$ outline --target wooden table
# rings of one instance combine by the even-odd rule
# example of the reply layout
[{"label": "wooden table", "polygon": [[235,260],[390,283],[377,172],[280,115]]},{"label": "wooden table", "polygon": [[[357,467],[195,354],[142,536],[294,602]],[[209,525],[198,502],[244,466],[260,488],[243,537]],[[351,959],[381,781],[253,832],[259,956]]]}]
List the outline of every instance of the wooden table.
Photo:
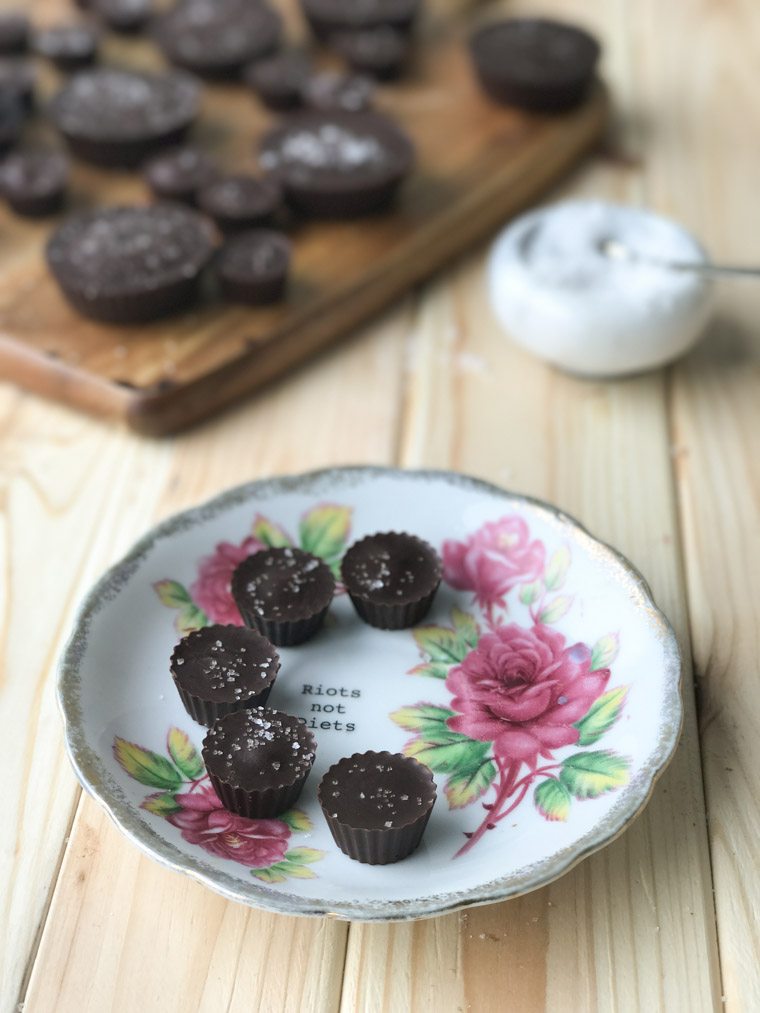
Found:
[{"label": "wooden table", "polygon": [[[672,369],[619,383],[585,383],[564,377],[521,353],[502,336],[486,305],[482,250],[334,352],[214,422],[170,442],[150,442],[1,386],[0,391],[4,645],[0,697],[3,818],[0,825],[0,1006],[5,1013],[24,1000],[26,1012],[251,1010],[528,1011],[760,1009],[758,792],[760,553],[757,527],[760,486],[758,289],[749,283],[724,286],[716,323],[700,348]],[[241,480],[348,461],[459,469],[554,502],[626,553],[647,577],[694,663],[696,698],[687,672],[685,729],[680,749],[643,816],[620,839],[551,886],[518,900],[412,924],[368,926],[273,916],[235,905],[143,858],[80,791],[65,759],[53,691],[53,665],[77,600],[97,575],[155,520]],[[643,203],[678,217],[704,237],[716,257],[758,261],[757,47],[760,42],[760,6],[739,0],[708,4],[692,0],[560,0],[549,9],[590,24],[606,41],[606,71],[618,106],[617,124],[608,144],[563,191]],[[532,0],[509,9],[546,10]]]}]

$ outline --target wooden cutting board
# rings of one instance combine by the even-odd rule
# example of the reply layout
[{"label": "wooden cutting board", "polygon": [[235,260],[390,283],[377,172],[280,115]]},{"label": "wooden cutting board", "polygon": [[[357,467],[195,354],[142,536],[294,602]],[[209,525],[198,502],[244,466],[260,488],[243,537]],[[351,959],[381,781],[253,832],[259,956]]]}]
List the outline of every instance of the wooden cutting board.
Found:
[{"label": "wooden cutting board", "polygon": [[[401,83],[379,89],[377,106],[395,115],[417,143],[418,163],[392,211],[376,217],[344,223],[308,222],[295,226],[293,276],[287,301],[267,309],[225,306],[209,291],[202,302],[183,315],[145,327],[112,327],[84,320],[68,307],[46,270],[42,249],[55,221],[28,222],[0,209],[0,375],[28,389],[106,417],[124,420],[139,433],[157,435],[169,434],[207,416],[306,359],[409,290],[538,197],[588,149],[605,126],[608,104],[604,87],[598,83],[583,106],[570,114],[551,118],[530,116],[494,105],[482,95],[473,79],[465,47],[466,25],[440,22],[427,25],[412,71]],[[232,170],[254,169],[254,142],[273,120],[242,86],[208,86],[195,138]],[[138,177],[77,166],[73,175],[71,207],[146,200],[146,190]],[[147,68],[161,63],[148,41],[109,40],[105,59]],[[52,71],[42,90],[56,87]]]}]

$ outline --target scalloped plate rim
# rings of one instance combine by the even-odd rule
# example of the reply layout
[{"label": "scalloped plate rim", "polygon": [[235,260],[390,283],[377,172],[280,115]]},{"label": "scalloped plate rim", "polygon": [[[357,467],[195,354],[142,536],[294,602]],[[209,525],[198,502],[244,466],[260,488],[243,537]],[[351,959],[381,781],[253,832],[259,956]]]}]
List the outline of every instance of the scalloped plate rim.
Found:
[{"label": "scalloped plate rim", "polygon": [[[674,628],[655,602],[649,584],[637,568],[617,549],[592,535],[575,517],[538,498],[512,492],[480,478],[444,469],[406,469],[369,465],[346,465],[252,480],[229,488],[192,507],[176,512],[155,525],[97,580],[81,600],[71,624],[71,632],[56,661],[56,696],[64,727],[64,741],[68,758],[82,787],[101,806],[123,834],[145,854],[168,869],[187,875],[228,899],[280,914],[374,922],[404,921],[427,918],[518,897],[556,881],[589,856],[616,840],[648,805],[656,783],[673,758],[683,727],[683,661]],[[458,893],[450,891],[412,899],[335,904],[268,890],[253,882],[243,891],[235,878],[215,869],[211,875],[202,868],[203,863],[179,852],[137,818],[131,805],[110,797],[95,769],[100,757],[87,744],[78,711],[76,693],[79,662],[86,648],[90,623],[103,603],[120,593],[113,587],[126,581],[157,542],[264,491],[285,493],[332,481],[362,480],[372,476],[417,480],[437,480],[496,496],[546,514],[607,557],[628,578],[661,629],[666,649],[667,686],[672,720],[647,764],[648,775],[626,807],[613,812],[581,841],[544,860],[543,865],[554,864],[550,870],[540,867],[521,876],[510,875]]]}]

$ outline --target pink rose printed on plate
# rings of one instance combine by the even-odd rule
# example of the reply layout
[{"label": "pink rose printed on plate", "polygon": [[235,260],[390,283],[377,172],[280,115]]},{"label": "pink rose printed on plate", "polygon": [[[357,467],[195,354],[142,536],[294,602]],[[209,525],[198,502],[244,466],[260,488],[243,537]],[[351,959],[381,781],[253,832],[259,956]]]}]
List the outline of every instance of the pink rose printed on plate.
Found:
[{"label": "pink rose printed on plate", "polygon": [[[395,711],[390,717],[401,727],[415,734],[404,750],[446,778],[444,790],[450,809],[462,809],[480,800],[486,815],[466,834],[457,856],[467,852],[521,804],[532,788],[535,808],[549,821],[568,821],[572,802],[597,798],[628,783],[630,759],[608,749],[590,750],[622,715],[628,686],[609,687],[619,646],[616,634],[604,636],[593,646],[569,640],[553,627],[573,605],[572,597],[557,593],[564,585],[571,559],[568,548],[562,547],[548,559],[543,542],[532,538],[526,521],[517,515],[487,523],[463,541],[446,541],[443,546],[444,580],[455,589],[471,592],[485,619],[482,629],[475,615],[455,607],[450,626],[420,626],[412,632],[424,660],[409,673],[443,680],[451,698],[449,708],[424,701]],[[519,588],[519,600],[529,608],[530,625],[522,626],[509,619],[509,595]],[[554,752],[567,747],[582,747],[558,760]]]},{"label": "pink rose printed on plate", "polygon": [[293,834],[312,830],[311,820],[301,810],[293,809],[274,819],[246,819],[225,810],[208,780],[201,756],[186,733],[178,728],[171,728],[167,735],[165,756],[119,737],[114,738],[113,753],[118,763],[130,777],[142,784],[159,790],[147,795],[140,808],[166,820],[180,831],[183,839],[217,857],[247,866],[255,878],[269,884],[281,883],[290,878],[316,878],[310,866],[324,857],[324,852],[313,848],[290,846]]},{"label": "pink rose printed on plate", "polygon": [[177,611],[174,628],[182,635],[214,623],[242,626],[242,620],[231,593],[231,577],[237,565],[249,556],[265,548],[285,546],[297,546],[323,559],[339,578],[340,561],[345,550],[351,527],[352,508],[324,502],[309,510],[300,520],[296,539],[281,527],[259,513],[254,519],[250,533],[239,544],[223,541],[198,563],[196,577],[188,590],[181,582],[171,579],[160,580],[153,586],[162,604]]}]

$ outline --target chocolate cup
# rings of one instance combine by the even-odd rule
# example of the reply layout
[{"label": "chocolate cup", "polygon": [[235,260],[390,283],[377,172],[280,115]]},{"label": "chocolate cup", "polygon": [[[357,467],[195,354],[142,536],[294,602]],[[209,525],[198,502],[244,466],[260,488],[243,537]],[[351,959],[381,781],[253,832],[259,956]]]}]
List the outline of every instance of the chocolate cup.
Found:
[{"label": "chocolate cup", "polygon": [[[276,302],[283,298],[287,284],[291,255],[291,245],[288,239],[280,233],[269,230],[252,230],[240,234],[226,243],[218,253],[215,262],[215,270],[218,286],[224,298],[231,302],[253,305],[262,305]],[[259,273],[241,270],[235,259],[236,248],[242,251],[254,250],[258,242],[272,244],[278,257],[272,265]]]},{"label": "chocolate cup", "polygon": [[[200,104],[200,85],[188,75],[173,71],[160,74],[146,74],[109,68],[77,74],[51,99],[48,109],[51,119],[75,155],[84,161],[107,168],[135,168],[161,148],[179,145],[196,118]],[[133,80],[141,82],[151,93],[144,101],[146,110],[157,103],[164,112],[170,103],[169,112],[157,121],[138,108],[141,117],[124,124],[118,96]]]},{"label": "chocolate cup", "polygon": [[350,858],[364,864],[375,865],[391,864],[402,860],[410,855],[420,845],[437,796],[435,783],[429,769],[411,757],[402,758],[424,771],[432,786],[432,796],[417,817],[396,827],[371,829],[354,826],[331,815],[329,802],[323,798],[323,790],[328,778],[339,776],[341,765],[348,761],[358,760],[366,756],[382,758],[395,756],[387,751],[376,752],[370,751],[364,754],[356,753],[339,761],[328,769],[319,784],[317,795],[325,819],[337,846]]},{"label": "chocolate cup", "polygon": [[[260,163],[281,184],[287,203],[303,214],[324,219],[352,219],[380,211],[389,204],[412,169],[415,155],[413,142],[396,123],[382,114],[369,111],[358,113],[335,110],[331,112],[311,111],[296,113],[264,136],[260,146]],[[379,172],[345,174],[338,171],[304,174],[303,169],[277,163],[279,147],[290,132],[333,124],[350,129],[359,130],[383,144],[389,153],[389,164]]]},{"label": "chocolate cup", "polygon": [[[306,770],[296,775],[288,782],[256,789],[247,789],[228,780],[209,769],[210,764],[207,757],[212,732],[208,732],[203,742],[202,752],[208,775],[213,787],[225,809],[249,819],[272,818],[290,809],[296,802],[313,768],[313,759]],[[317,744],[316,739],[300,720],[276,711],[268,713],[282,714],[301,725],[301,730],[312,756],[316,754]]]},{"label": "chocolate cup", "polygon": [[[478,81],[487,95],[500,104],[515,106],[530,112],[545,113],[563,113],[579,105],[585,97],[593,80],[600,49],[594,37],[574,26],[540,19],[520,19],[516,18],[497,22],[482,27],[472,34],[469,45],[473,67]],[[575,40],[578,48],[577,65],[571,73],[553,74],[548,70],[544,78],[520,75],[509,59],[510,49],[518,44],[508,39],[508,32],[513,24],[517,30],[522,25],[533,25],[543,30],[557,32]],[[498,45],[499,34],[507,35],[503,54]]]},{"label": "chocolate cup", "polygon": [[[323,624],[334,596],[334,583],[329,599],[311,611],[288,618],[276,617],[270,613],[262,614],[257,611],[244,584],[250,577],[246,572],[249,568],[251,559],[266,553],[276,554],[287,549],[274,548],[255,553],[239,564],[233,574],[231,585],[232,594],[245,625],[257,630],[269,639],[275,646],[295,646],[305,642],[315,635]],[[318,558],[298,549],[289,550],[304,556],[307,561]],[[324,561],[318,559],[319,565],[330,573]]]},{"label": "chocolate cup", "polygon": [[[437,553],[428,543],[416,536],[395,532],[390,532],[368,536],[354,543],[345,554],[341,569],[344,584],[354,607],[360,618],[370,626],[387,630],[398,630],[408,628],[420,622],[429,612],[441,582],[442,572],[442,565]],[[376,538],[394,536],[402,544],[411,540],[419,545],[420,550],[429,555],[432,568],[430,589],[410,600],[389,603],[374,601],[371,594],[362,592],[346,575],[347,564],[350,564],[352,552],[361,550],[367,543],[373,542]]]},{"label": "chocolate cup", "polygon": [[345,17],[344,12],[318,0],[300,0],[300,5],[305,18],[316,37],[322,40],[328,40],[331,35],[340,31],[375,28],[388,25],[401,31],[410,31],[421,7],[421,0],[407,0],[393,4],[390,10],[388,4],[366,5],[361,9],[357,4],[357,13],[352,17]]},{"label": "chocolate cup", "polygon": [[[270,643],[266,643],[254,633],[239,626],[231,627],[220,624],[213,624],[185,635],[175,646],[170,659],[170,671],[179,696],[189,715],[200,724],[210,726],[218,719],[236,711],[247,710],[265,705],[281,667],[280,657]],[[209,653],[218,650],[210,641],[214,638],[221,649],[241,651],[234,663],[222,657],[222,671],[229,673],[234,666],[236,672],[233,681],[232,698],[219,699],[219,686],[213,688],[209,685],[215,678],[206,664]],[[249,696],[239,699],[234,698],[234,693],[249,692]],[[252,678],[258,684],[262,679],[265,683],[260,689],[251,685]],[[245,661],[240,655],[244,650],[248,652]],[[213,663],[219,668],[218,660]]]},{"label": "chocolate cup", "polygon": [[[196,213],[176,205],[165,204],[163,213],[158,204],[145,209],[141,206],[115,207],[98,211],[78,213],[65,220],[51,236],[46,246],[46,256],[49,269],[67,300],[83,316],[108,323],[125,324],[150,321],[187,308],[197,293],[202,273],[213,256],[213,232],[206,220]],[[179,216],[183,216],[182,225],[192,232],[191,242],[186,243],[186,257],[181,266],[148,284],[145,278],[138,280],[130,275],[136,266],[125,257],[116,258],[117,269],[127,281],[126,286],[92,292],[92,280],[71,263],[69,248],[93,224],[132,215],[140,219],[148,215],[157,216],[163,214],[169,216],[180,229]],[[136,226],[145,229],[145,224],[138,221]],[[167,241],[178,241],[175,237],[166,237]]]}]

